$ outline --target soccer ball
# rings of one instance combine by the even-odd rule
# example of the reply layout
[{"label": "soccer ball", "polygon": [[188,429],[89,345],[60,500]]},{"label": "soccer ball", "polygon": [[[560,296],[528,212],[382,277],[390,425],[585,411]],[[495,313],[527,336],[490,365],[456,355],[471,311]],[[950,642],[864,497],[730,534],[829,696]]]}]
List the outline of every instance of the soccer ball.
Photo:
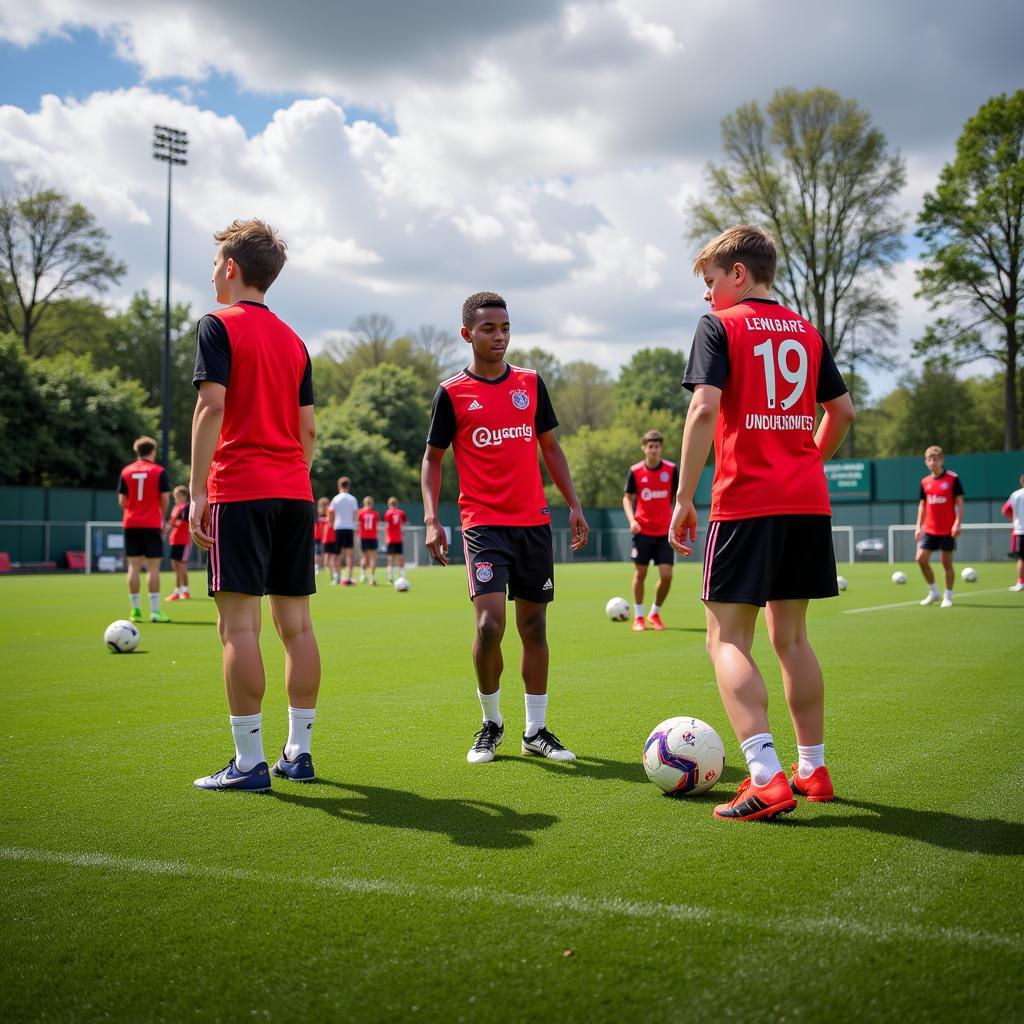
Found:
[{"label": "soccer ball", "polygon": [[410,588],[410,582],[404,577],[400,577],[394,581],[394,589],[398,592],[407,592]]},{"label": "soccer ball", "polygon": [[710,789],[721,777],[725,763],[724,745],[716,731],[700,719],[684,716],[667,719],[656,726],[645,742],[643,752],[644,769],[650,781],[666,793],[676,796],[701,793]]},{"label": "soccer ball", "polygon": [[973,583],[977,581],[978,575],[975,569],[971,567],[964,567],[961,573],[961,577],[964,582]]},{"label": "soccer ball", "polygon": [[894,584],[901,585],[906,584],[907,580],[906,574],[901,571],[896,571],[892,573],[891,579]]},{"label": "soccer ball", "polygon": [[116,654],[133,652],[138,645],[140,638],[140,633],[136,625],[127,620],[116,620],[107,627],[104,634],[104,641],[109,650]]},{"label": "soccer ball", "polygon": [[848,584],[846,578],[842,576],[837,576],[837,586],[840,591],[846,591]]},{"label": "soccer ball", "polygon": [[627,601],[618,597],[614,597],[607,602],[605,610],[608,618],[613,621],[626,621],[629,617],[630,607]]}]

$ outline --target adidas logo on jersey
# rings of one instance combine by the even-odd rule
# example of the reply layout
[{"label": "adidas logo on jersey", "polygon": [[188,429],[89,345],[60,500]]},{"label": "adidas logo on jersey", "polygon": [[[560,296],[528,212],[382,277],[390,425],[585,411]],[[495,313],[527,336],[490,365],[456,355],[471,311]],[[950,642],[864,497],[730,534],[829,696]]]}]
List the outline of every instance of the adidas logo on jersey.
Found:
[{"label": "adidas logo on jersey", "polygon": [[553,590],[553,583],[551,579],[552,578],[548,578],[542,588],[542,590]]},{"label": "adidas logo on jersey", "polygon": [[468,411],[477,411],[483,409],[483,407],[481,403],[475,399],[468,405]]}]

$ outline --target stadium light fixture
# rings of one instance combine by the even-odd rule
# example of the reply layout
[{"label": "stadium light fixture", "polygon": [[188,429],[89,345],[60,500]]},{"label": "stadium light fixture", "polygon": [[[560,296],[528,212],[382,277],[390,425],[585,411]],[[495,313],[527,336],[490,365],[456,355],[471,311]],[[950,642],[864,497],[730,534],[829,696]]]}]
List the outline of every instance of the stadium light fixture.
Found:
[{"label": "stadium light fixture", "polygon": [[165,323],[161,381],[162,408],[161,421],[161,457],[164,468],[168,468],[169,450],[170,362],[170,305],[172,174],[173,165],[187,165],[188,136],[187,132],[162,125],[153,125],[153,158],[167,163],[167,205],[165,273]]}]

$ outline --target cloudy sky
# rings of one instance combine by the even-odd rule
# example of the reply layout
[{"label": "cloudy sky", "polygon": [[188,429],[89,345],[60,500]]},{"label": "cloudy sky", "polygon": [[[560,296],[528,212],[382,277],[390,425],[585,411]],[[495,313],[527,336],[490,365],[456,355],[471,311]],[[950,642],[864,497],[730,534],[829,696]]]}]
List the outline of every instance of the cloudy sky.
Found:
[{"label": "cloudy sky", "polygon": [[[705,162],[721,159],[720,120],[744,101],[767,99],[776,88],[827,86],[860,103],[907,161],[908,185],[899,204],[912,218],[952,150],[963,123],[989,96],[1024,85],[1024,6],[1017,0],[977,0],[972,5],[906,0],[838,5],[791,0],[699,4],[685,0],[469,0],[269,3],[264,0],[144,0],[0,0],[0,186],[34,175],[85,203],[105,226],[130,272],[110,300],[119,303],[141,286],[163,293],[165,176],[149,154],[154,122],[188,131],[190,165],[175,174],[173,294],[199,311],[210,307],[211,232],[237,216],[264,216],[289,241],[291,261],[269,298],[315,350],[365,312],[387,312],[405,329],[428,323],[455,329],[464,295],[480,289],[499,289],[509,301],[516,345],[541,344],[564,359],[589,358],[612,372],[642,346],[664,345],[686,351],[703,293],[689,271],[694,246],[685,240],[688,202],[701,191]],[[929,312],[913,298],[916,242],[909,232],[907,258],[892,274],[890,286],[901,307],[900,352],[920,333]],[[876,393],[892,383],[891,374],[874,378]]]}]

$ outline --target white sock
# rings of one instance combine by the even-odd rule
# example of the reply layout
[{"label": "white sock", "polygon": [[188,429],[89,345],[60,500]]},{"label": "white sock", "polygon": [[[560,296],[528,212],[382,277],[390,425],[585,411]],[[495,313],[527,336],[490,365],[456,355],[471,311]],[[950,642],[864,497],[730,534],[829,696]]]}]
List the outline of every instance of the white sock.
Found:
[{"label": "white sock", "polygon": [[185,595],[189,594],[189,585],[186,584],[180,588],[180,592]]},{"label": "white sock", "polygon": [[151,610],[152,613],[157,613],[160,609],[160,594],[158,593],[150,592],[149,595]]},{"label": "white sock", "polygon": [[405,578],[405,568],[403,567],[399,569],[399,575],[401,578]]},{"label": "white sock", "polygon": [[809,777],[815,769],[824,765],[824,744],[805,746],[801,745],[797,746],[799,763],[798,770],[800,777],[805,778]]},{"label": "white sock", "polygon": [[387,573],[387,578],[388,582],[393,582],[393,570],[390,568],[388,568]]},{"label": "white sock", "polygon": [[650,610],[650,615],[653,616],[658,614],[660,610],[660,606],[656,603],[653,603]]},{"label": "white sock", "polygon": [[130,594],[130,601],[133,608],[136,609],[140,608],[141,595],[137,593],[133,594]]},{"label": "white sock", "polygon": [[262,713],[244,716],[229,716],[236,752],[235,762],[238,769],[244,772],[252,770],[255,766],[264,761],[262,738]]},{"label": "white sock", "polygon": [[500,686],[493,694],[486,694],[478,690],[478,696],[483,716],[483,720],[493,722],[500,727],[503,723],[503,719],[500,711]]},{"label": "white sock", "polygon": [[951,600],[953,599],[953,589],[946,589],[944,593],[944,598]]},{"label": "white sock", "polygon": [[939,593],[938,585],[936,583],[932,583],[929,587],[930,592],[932,595],[937,597]]},{"label": "white sock", "polygon": [[765,785],[776,774],[782,770],[771,733],[761,733],[750,737],[741,743],[741,749],[746,759],[751,778],[755,786]]},{"label": "white sock", "polygon": [[644,617],[644,604],[634,604],[634,611],[636,617]]},{"label": "white sock", "polygon": [[289,732],[287,742],[284,748],[284,755],[289,760],[293,760],[302,753],[311,753],[311,734],[316,712],[316,708],[308,709],[288,707],[289,724]]},{"label": "white sock", "polygon": [[546,711],[548,699],[548,694],[533,695],[527,693],[525,697],[526,713],[526,723],[524,735],[528,737],[534,736],[546,723]]}]

